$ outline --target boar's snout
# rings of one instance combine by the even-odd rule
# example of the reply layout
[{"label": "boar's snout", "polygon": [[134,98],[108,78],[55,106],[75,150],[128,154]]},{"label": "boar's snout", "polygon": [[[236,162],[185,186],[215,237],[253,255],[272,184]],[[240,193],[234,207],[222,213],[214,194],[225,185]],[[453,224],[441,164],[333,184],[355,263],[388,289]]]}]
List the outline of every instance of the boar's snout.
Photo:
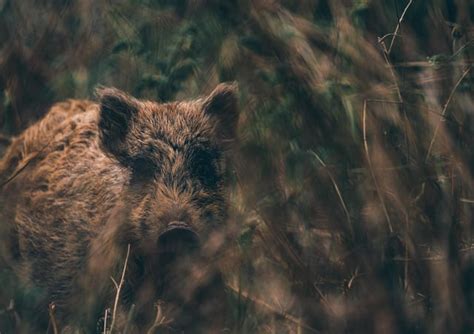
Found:
[{"label": "boar's snout", "polygon": [[187,223],[179,221],[173,221],[167,225],[166,229],[161,233],[158,239],[158,248],[161,253],[175,254],[186,253],[192,252],[197,250],[200,246],[200,242],[199,238],[197,234]]}]

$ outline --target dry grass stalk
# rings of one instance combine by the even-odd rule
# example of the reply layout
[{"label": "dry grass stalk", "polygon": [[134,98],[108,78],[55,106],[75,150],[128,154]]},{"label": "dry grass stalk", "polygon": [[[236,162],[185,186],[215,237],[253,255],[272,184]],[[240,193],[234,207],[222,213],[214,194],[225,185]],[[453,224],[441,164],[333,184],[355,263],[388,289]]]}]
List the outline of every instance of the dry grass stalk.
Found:
[{"label": "dry grass stalk", "polygon": [[342,196],[342,194],[337,184],[335,179],[330,171],[327,167],[323,160],[322,160],[316,152],[312,151],[311,152],[326,170],[340,201],[348,222],[348,225],[351,232],[353,235],[353,228],[351,218],[345,202]]},{"label": "dry grass stalk", "polygon": [[409,2],[402,13],[402,14],[398,22],[395,30],[393,34],[392,38],[387,54],[390,54],[396,37],[400,28],[402,22],[404,18],[407,11],[411,5],[413,1],[414,0],[410,0]]},{"label": "dry grass stalk", "polygon": [[104,325],[103,334],[107,334],[107,320],[109,311],[108,307],[105,311],[104,316]]},{"label": "dry grass stalk", "polygon": [[123,286],[126,271],[129,257],[130,253],[130,244],[128,244],[127,249],[126,257],[121,276],[119,283],[118,284],[112,276],[111,278],[112,280],[116,289],[116,293],[115,298],[112,314],[112,320],[109,333],[112,333],[113,331],[116,320],[116,314],[118,306],[120,295],[121,290]]},{"label": "dry grass stalk", "polygon": [[59,334],[57,323],[55,317],[55,311],[56,307],[53,301],[51,304],[50,302],[48,309],[49,313],[50,323],[52,328],[53,334]]},{"label": "dry grass stalk", "polygon": [[429,160],[434,143],[441,124],[442,119],[445,117],[447,110],[448,107],[457,89],[463,80],[471,70],[471,69],[470,65],[463,73],[456,83],[451,91],[449,96],[445,104],[441,113],[441,116],[436,125],[432,139],[431,139],[429,147],[426,156],[425,160],[426,162]]},{"label": "dry grass stalk", "polygon": [[162,307],[162,303],[159,301],[156,305],[157,310],[156,313],[155,319],[153,325],[148,329],[147,334],[151,334],[155,333],[156,330],[169,324],[172,322],[172,319],[167,319],[166,317],[163,313]]},{"label": "dry grass stalk", "polygon": [[393,233],[393,227],[383,198],[381,192],[378,182],[375,175],[371,160],[367,139],[366,121],[367,107],[367,100],[364,100],[363,109],[363,119],[362,117],[363,125],[363,137],[364,147],[369,168],[370,172],[376,188],[377,194],[381,203],[390,233]]},{"label": "dry grass stalk", "polygon": [[276,314],[297,325],[313,333],[322,333],[315,329],[304,323],[298,318],[294,316],[283,310],[279,310],[275,307],[264,301],[256,297],[252,296],[247,292],[228,283],[225,285],[232,291],[237,294],[240,298],[241,296],[250,301],[256,305],[262,307],[271,312]]}]

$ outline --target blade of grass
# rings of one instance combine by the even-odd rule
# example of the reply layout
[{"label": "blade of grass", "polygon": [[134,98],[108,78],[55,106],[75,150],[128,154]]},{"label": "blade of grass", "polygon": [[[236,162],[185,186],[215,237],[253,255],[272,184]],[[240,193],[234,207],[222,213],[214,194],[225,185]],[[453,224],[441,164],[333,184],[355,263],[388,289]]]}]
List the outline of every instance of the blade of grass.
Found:
[{"label": "blade of grass", "polygon": [[367,100],[364,100],[363,109],[363,139],[366,156],[369,167],[370,172],[376,188],[377,194],[381,203],[383,210],[388,226],[390,233],[393,233],[393,228],[387,209],[380,190],[379,185],[374,172],[370,156],[367,139],[366,123],[367,105]]},{"label": "blade of grass", "polygon": [[111,278],[116,288],[116,293],[112,314],[112,320],[110,329],[109,333],[112,333],[113,331],[116,320],[116,314],[118,306],[120,295],[121,290],[123,286],[126,271],[129,257],[130,253],[130,244],[128,244],[127,249],[126,257],[121,276],[120,281],[117,285],[117,282],[112,278]]},{"label": "blade of grass", "polygon": [[426,155],[425,162],[427,162],[428,161],[431,154],[432,148],[434,144],[442,120],[445,116],[449,105],[457,89],[463,80],[471,70],[471,69],[470,65],[463,73],[456,83],[451,91],[449,96],[445,104],[441,113],[441,116],[436,125],[432,139],[431,139],[429,147]]}]

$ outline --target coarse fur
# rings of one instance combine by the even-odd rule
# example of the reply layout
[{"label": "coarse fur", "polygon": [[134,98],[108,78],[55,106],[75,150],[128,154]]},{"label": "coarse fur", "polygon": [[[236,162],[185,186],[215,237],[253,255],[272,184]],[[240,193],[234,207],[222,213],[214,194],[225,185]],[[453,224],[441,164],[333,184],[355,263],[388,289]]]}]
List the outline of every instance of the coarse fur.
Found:
[{"label": "coarse fur", "polygon": [[[225,184],[225,152],[234,137],[238,117],[236,85],[221,84],[208,96],[199,100],[165,103],[138,100],[116,89],[106,88],[98,90],[99,102],[71,100],[54,105],[44,118],[13,141],[0,163],[0,193],[2,245],[2,261],[12,268],[24,289],[39,291],[33,307],[39,310],[39,326],[47,324],[47,305],[53,302],[56,306],[58,322],[65,328],[75,328],[81,324],[88,328],[96,321],[97,311],[104,307],[111,307],[114,291],[110,279],[122,269],[127,248],[130,244],[130,257],[117,326],[123,325],[132,304],[137,305],[135,330],[142,331],[151,320],[148,309],[154,314],[153,303],[164,294],[158,287],[160,265],[157,254],[157,241],[169,223],[175,221],[186,222],[203,241],[223,226],[227,212]],[[193,293],[188,291],[183,300],[190,300]],[[168,290],[174,293],[185,288]]]}]

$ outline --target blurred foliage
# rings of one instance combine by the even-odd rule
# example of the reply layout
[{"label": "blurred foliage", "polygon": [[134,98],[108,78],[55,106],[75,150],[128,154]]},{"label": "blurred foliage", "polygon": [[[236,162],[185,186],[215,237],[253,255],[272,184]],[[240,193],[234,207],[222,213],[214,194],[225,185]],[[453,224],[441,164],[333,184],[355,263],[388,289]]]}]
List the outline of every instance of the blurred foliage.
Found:
[{"label": "blurred foliage", "polygon": [[[96,85],[116,86],[139,97],[163,101],[195,97],[210,91],[220,81],[238,81],[241,94],[241,110],[238,148],[233,156],[232,229],[234,242],[222,261],[234,309],[235,333],[299,333],[303,332],[366,333],[471,333],[474,329],[474,277],[473,244],[474,198],[473,180],[474,166],[474,72],[471,68],[474,56],[474,2],[467,0],[376,1],[372,0],[226,0],[116,0],[57,0],[53,1],[0,0],[0,126],[3,136],[15,135],[44,114],[52,103],[67,98],[92,98]],[[3,298],[0,308],[7,310],[9,299]]]}]

